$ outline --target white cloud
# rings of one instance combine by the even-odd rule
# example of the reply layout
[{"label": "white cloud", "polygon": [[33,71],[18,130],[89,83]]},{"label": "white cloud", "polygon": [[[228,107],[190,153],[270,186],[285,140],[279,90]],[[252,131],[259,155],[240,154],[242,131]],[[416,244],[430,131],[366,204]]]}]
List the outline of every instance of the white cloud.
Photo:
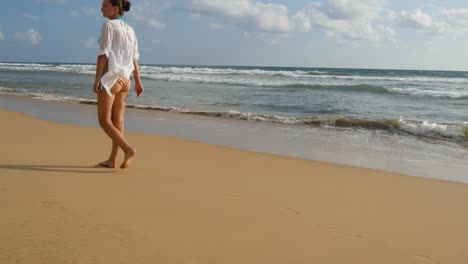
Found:
[{"label": "white cloud", "polygon": [[248,15],[254,15],[253,6],[251,0],[191,0],[191,8],[195,9],[200,11],[211,12],[215,14],[220,14],[228,16],[238,17],[242,17]]},{"label": "white cloud", "polygon": [[344,42],[352,40],[362,40],[377,41],[385,39],[395,41],[396,31],[390,27],[379,24],[375,21],[384,20],[385,23],[395,18],[393,13],[385,10],[386,0],[363,0],[359,1],[351,0],[328,0],[323,3],[314,3],[311,10],[308,14],[311,20],[311,24],[326,31],[329,36],[338,38],[340,42]]},{"label": "white cloud", "polygon": [[298,30],[296,31],[307,32],[311,30],[311,24],[310,19],[306,13],[302,11],[298,11],[291,19],[291,21],[294,29]]},{"label": "white cloud", "polygon": [[[401,11],[401,21],[402,25],[407,27],[424,31],[431,34],[440,34],[448,32],[453,29],[453,25],[450,25],[452,18],[450,17],[446,17],[446,21],[435,22],[432,16],[423,12],[421,9],[416,9],[412,11]],[[450,11],[445,14],[450,15],[454,10]]]},{"label": "white cloud", "polygon": [[324,14],[331,20],[339,20],[354,21],[358,20],[367,21],[373,20],[383,9],[386,2],[385,0],[363,0],[359,1],[353,0],[329,0],[321,4],[317,4],[318,9]]},{"label": "white cloud", "polygon": [[156,3],[146,0],[141,3],[138,4],[140,5],[132,6],[131,11],[127,14],[124,15],[137,23],[141,23],[149,27],[160,30],[166,28],[166,26],[159,18],[164,10],[171,8],[171,2]]},{"label": "white cloud", "polygon": [[98,9],[94,7],[82,6],[84,7],[81,7],[82,12],[87,16],[97,16],[98,14]]},{"label": "white cloud", "polygon": [[5,37],[3,33],[1,31],[0,33],[0,41],[5,39]]},{"label": "white cloud", "polygon": [[42,39],[42,37],[39,32],[31,28],[25,32],[17,32],[15,36],[16,38],[16,39],[24,41],[31,44],[35,45],[39,44]]},{"label": "white cloud", "polygon": [[402,11],[401,14],[403,21],[404,24],[410,27],[417,28],[423,28],[427,29],[432,27],[433,25],[432,17],[429,15],[422,12],[421,9],[416,9],[416,10],[408,12],[409,11]]},{"label": "white cloud", "polygon": [[285,6],[281,5],[270,4],[256,3],[254,11],[256,11],[254,15],[255,21],[258,28],[268,32],[276,31],[285,32],[289,31],[289,17],[287,8]]},{"label": "white cloud", "polygon": [[166,27],[167,26],[158,20],[156,19],[150,19],[147,21],[147,25],[148,25],[153,28],[158,29],[165,29]]},{"label": "white cloud", "polygon": [[290,16],[287,7],[280,4],[276,4],[257,2],[254,3],[252,0],[191,0],[189,4],[190,8],[194,11],[225,16],[236,19],[240,22],[250,21],[254,25],[256,29],[265,32],[278,32],[282,33],[295,32],[305,32],[311,29],[309,17],[302,11],[297,12],[294,16]]},{"label": "white cloud", "polygon": [[456,26],[464,27],[468,26],[468,9],[446,9],[441,12],[441,16],[444,21],[448,24]]},{"label": "white cloud", "polygon": [[98,43],[96,39],[92,37],[88,38],[84,43],[84,47],[90,49],[97,49],[98,47]]}]

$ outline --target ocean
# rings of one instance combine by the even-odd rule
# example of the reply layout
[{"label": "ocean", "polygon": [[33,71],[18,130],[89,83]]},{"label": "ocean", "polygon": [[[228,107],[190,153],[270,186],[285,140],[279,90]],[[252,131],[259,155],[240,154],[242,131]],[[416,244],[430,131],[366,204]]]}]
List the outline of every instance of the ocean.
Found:
[{"label": "ocean", "polygon": [[[315,126],[358,127],[362,129],[380,129],[427,137],[458,141],[463,142],[468,136],[468,72],[399,70],[349,69],[259,67],[142,65],[140,69],[146,91],[143,97],[137,99],[132,93],[128,100],[130,107],[204,115],[263,122]],[[91,64],[72,64],[0,63],[0,92],[4,93],[33,96],[44,100],[67,101],[85,103],[95,100],[95,95],[92,91],[93,77],[96,67]]]},{"label": "ocean", "polygon": [[[381,148],[384,156],[400,156],[407,161],[422,162],[426,164],[450,164],[461,170],[459,175],[468,174],[466,163],[468,155],[468,72],[403,70],[307,68],[173,65],[141,65],[140,72],[145,90],[143,97],[137,97],[133,91],[129,95],[127,103],[129,108],[146,109],[148,113],[172,112],[189,116],[214,117],[220,120],[234,120],[242,126],[242,122],[265,124],[269,131],[279,130],[302,135],[300,140],[294,142],[298,147],[290,152],[298,153],[299,145],[307,145],[304,141],[313,141],[311,133],[334,133],[332,137],[334,141],[363,147],[375,154]],[[96,95],[91,91],[94,80],[95,64],[37,63],[0,63],[0,94],[26,96],[45,101],[53,101],[83,104],[94,104]],[[406,146],[412,145],[396,153],[392,149],[392,141],[396,138]],[[381,144],[372,139],[372,147],[366,145],[370,134],[388,142]],[[317,159],[317,157],[304,154],[295,156]],[[332,155],[325,161],[334,161]],[[361,166],[361,162],[350,164]]]}]

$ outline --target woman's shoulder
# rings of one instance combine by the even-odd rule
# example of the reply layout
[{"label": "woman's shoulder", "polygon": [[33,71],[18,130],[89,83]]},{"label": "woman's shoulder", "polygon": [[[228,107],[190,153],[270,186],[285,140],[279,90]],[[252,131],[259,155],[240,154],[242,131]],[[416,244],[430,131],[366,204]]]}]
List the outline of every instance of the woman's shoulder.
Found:
[{"label": "woman's shoulder", "polygon": [[[122,24],[122,20],[118,19],[113,19],[115,20],[108,20],[104,22],[102,26],[105,27],[113,29],[119,29]],[[128,24],[129,23],[124,22],[125,28],[126,29],[131,31],[134,32],[134,28]]]},{"label": "woman's shoulder", "polygon": [[118,22],[115,21],[117,20],[108,20],[104,22],[103,22],[102,26],[105,27],[111,28],[115,27],[116,24],[117,26]]}]

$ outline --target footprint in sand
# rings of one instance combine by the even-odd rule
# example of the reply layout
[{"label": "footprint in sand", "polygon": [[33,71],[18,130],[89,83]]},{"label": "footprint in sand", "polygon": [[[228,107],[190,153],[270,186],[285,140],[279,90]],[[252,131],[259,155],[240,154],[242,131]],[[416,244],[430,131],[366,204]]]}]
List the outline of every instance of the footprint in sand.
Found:
[{"label": "footprint in sand", "polygon": [[290,207],[286,207],[288,208],[282,208],[284,209],[290,213],[297,215],[301,215],[301,212]]},{"label": "footprint in sand", "polygon": [[228,198],[237,199],[241,198],[243,196],[236,194],[226,194],[226,195]]},{"label": "footprint in sand", "polygon": [[417,261],[412,263],[416,264],[440,264],[440,263],[432,258],[427,256],[417,255],[412,257],[412,260]]},{"label": "footprint in sand", "polygon": [[42,201],[42,206],[45,208],[52,209],[56,209],[63,210],[65,209],[64,205],[61,202],[49,200],[47,201]]}]

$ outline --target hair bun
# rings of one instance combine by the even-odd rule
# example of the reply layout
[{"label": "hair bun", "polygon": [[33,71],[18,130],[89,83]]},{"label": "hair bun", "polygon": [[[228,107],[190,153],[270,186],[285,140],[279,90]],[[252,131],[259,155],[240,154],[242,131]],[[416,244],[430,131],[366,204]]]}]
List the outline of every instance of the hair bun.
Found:
[{"label": "hair bun", "polygon": [[131,6],[131,2],[129,1],[124,1],[123,7],[125,12],[131,11],[130,10]]}]

